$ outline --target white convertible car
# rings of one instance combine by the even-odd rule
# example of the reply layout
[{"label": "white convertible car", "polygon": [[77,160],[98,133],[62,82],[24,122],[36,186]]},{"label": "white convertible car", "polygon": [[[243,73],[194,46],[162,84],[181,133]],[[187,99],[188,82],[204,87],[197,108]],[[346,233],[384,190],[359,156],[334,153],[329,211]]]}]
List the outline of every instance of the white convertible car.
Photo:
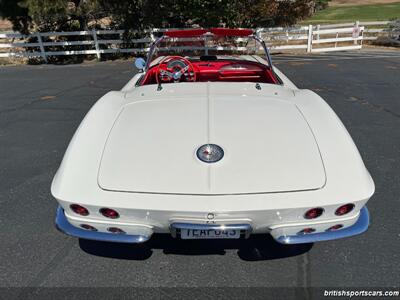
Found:
[{"label": "white convertible car", "polygon": [[151,45],[147,60],[138,59],[135,64],[141,69],[122,90],[109,92],[93,106],[80,125],[71,141],[52,183],[51,192],[59,204],[56,216],[56,226],[60,231],[79,238],[112,242],[141,243],[150,239],[153,233],[169,233],[179,239],[233,239],[246,238],[253,234],[270,234],[278,243],[289,244],[308,243],[348,237],[367,231],[370,216],[365,205],[374,192],[374,184],[351,137],[339,119],[325,101],[312,91],[299,89],[271,63],[271,59],[264,42],[250,30],[215,28],[167,31]]}]

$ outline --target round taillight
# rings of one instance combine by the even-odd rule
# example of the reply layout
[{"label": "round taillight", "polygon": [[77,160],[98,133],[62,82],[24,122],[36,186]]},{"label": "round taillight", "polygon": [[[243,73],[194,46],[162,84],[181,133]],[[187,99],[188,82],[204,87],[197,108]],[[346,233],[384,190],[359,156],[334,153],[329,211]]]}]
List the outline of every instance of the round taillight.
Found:
[{"label": "round taillight", "polygon": [[70,206],[71,210],[77,214],[84,216],[85,216],[89,215],[89,211],[84,207],[80,205],[76,204],[71,204]]},{"label": "round taillight", "polygon": [[81,224],[80,227],[86,230],[92,231],[96,231],[98,230],[94,227],[90,225],[86,224]]},{"label": "round taillight", "polygon": [[318,208],[313,208],[307,211],[304,216],[305,219],[313,219],[317,218],[323,214],[324,210],[323,208],[317,207]]},{"label": "round taillight", "polygon": [[350,203],[348,204],[346,204],[341,206],[335,211],[335,215],[340,216],[350,213],[353,209],[354,209],[355,205]]},{"label": "round taillight", "polygon": [[102,208],[101,210],[100,208],[100,213],[104,216],[108,218],[114,219],[119,218],[119,213],[116,211],[112,209],[108,208]]},{"label": "round taillight", "polygon": [[298,234],[308,234],[312,233],[316,231],[316,229],[312,228],[304,228],[304,229],[298,232]]},{"label": "round taillight", "polygon": [[344,227],[343,226],[342,224],[337,224],[333,226],[332,226],[325,231],[335,231],[340,229]]},{"label": "round taillight", "polygon": [[112,233],[120,234],[124,234],[126,232],[121,229],[116,227],[110,227],[106,229],[108,230],[108,231]]}]

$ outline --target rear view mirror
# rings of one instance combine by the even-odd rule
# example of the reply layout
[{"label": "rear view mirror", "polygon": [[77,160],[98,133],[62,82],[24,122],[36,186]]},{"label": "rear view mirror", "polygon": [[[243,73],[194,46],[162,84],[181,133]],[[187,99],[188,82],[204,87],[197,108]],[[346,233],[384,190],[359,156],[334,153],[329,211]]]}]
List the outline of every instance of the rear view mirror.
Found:
[{"label": "rear view mirror", "polygon": [[146,65],[146,61],[142,58],[137,58],[135,61],[135,65],[137,69],[142,70],[144,69]]}]

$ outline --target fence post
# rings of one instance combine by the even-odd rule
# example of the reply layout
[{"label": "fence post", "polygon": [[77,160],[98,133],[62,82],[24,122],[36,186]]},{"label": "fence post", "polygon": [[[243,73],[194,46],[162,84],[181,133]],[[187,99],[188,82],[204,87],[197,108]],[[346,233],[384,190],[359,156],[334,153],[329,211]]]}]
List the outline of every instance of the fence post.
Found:
[{"label": "fence post", "polygon": [[365,26],[364,28],[361,32],[361,37],[360,46],[362,47],[363,46],[364,32]]},{"label": "fence post", "polygon": [[359,21],[356,21],[354,26],[353,33],[353,38],[355,38],[354,43],[354,45],[358,45],[358,42],[359,32],[360,34],[359,29]]},{"label": "fence post", "polygon": [[338,44],[337,40],[339,36],[339,33],[336,33],[336,39],[335,44],[335,48],[337,48],[337,42]]},{"label": "fence post", "polygon": [[320,27],[319,23],[316,28],[317,32],[318,32],[317,35],[316,39],[319,40],[320,38],[320,37],[319,33]]},{"label": "fence post", "polygon": [[311,25],[309,25],[308,32],[308,38],[307,51],[308,53],[312,52],[312,48],[313,32],[313,26]]},{"label": "fence post", "polygon": [[97,59],[100,60],[101,58],[101,56],[98,42],[97,37],[96,29],[92,29],[92,34],[95,46]]},{"label": "fence post", "polygon": [[45,63],[49,63],[48,62],[45,50],[41,36],[40,32],[38,32],[34,35],[36,35],[39,45],[41,53],[41,56],[45,62]]}]

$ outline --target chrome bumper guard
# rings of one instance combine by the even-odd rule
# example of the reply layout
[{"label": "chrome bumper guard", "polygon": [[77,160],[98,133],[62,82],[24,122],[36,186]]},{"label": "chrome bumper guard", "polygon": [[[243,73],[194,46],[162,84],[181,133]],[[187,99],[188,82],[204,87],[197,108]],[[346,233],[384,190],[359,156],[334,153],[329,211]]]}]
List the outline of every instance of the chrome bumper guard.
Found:
[{"label": "chrome bumper guard", "polygon": [[105,233],[103,232],[91,231],[78,228],[70,224],[65,216],[63,208],[60,205],[57,209],[55,223],[57,229],[65,234],[73,236],[84,239],[101,241],[123,243],[141,243],[145,242],[150,239],[152,233],[151,229],[147,234],[132,235],[126,234]]},{"label": "chrome bumper guard", "polygon": [[171,235],[175,238],[176,238],[178,233],[180,233],[180,230],[184,229],[191,230],[240,230],[241,234],[243,234],[246,239],[250,236],[252,229],[250,224],[222,224],[224,225],[218,224],[203,224],[181,223],[172,223],[170,226]]},{"label": "chrome bumper guard", "polygon": [[277,238],[276,237],[276,241],[282,244],[293,244],[312,243],[316,242],[332,240],[337,239],[344,238],[360,234],[364,232],[368,229],[369,223],[369,214],[368,210],[365,205],[360,211],[359,217],[355,224],[347,228],[334,231],[323,232],[319,233],[311,234],[303,234],[299,235],[281,236]]}]

